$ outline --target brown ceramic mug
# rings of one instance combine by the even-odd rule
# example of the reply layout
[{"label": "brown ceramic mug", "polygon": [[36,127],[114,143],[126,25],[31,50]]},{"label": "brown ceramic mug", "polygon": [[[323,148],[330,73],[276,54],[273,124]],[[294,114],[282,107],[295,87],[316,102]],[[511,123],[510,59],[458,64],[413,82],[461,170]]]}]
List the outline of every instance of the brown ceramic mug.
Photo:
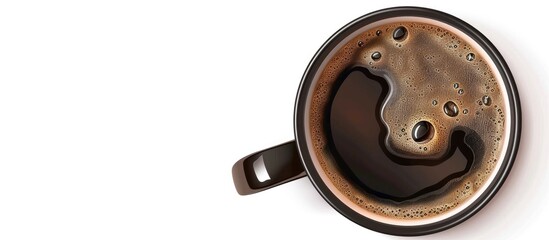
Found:
[{"label": "brown ceramic mug", "polygon": [[232,171],[236,190],[243,195],[258,192],[307,175],[326,201],[340,213],[361,226],[380,232],[397,235],[417,235],[433,233],[459,224],[480,210],[494,195],[503,183],[512,166],[519,145],[521,116],[518,94],[511,72],[501,55],[485,36],[471,26],[457,18],[436,10],[413,7],[396,7],[377,11],[363,16],[346,25],[332,36],[318,51],[305,71],[296,99],[294,125],[296,140],[248,155],[235,164]]}]

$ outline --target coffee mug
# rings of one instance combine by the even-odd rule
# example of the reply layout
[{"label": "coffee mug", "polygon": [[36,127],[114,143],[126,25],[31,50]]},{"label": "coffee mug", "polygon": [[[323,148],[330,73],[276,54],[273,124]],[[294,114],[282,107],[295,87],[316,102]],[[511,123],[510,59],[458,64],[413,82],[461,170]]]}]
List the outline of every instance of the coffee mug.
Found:
[{"label": "coffee mug", "polygon": [[295,140],[244,157],[233,166],[232,173],[237,192],[243,195],[255,193],[306,176],[329,204],[348,219],[362,226],[379,232],[396,235],[422,235],[444,230],[463,222],[484,207],[502,185],[510,171],[519,145],[521,117],[518,93],[511,73],[502,56],[488,39],[470,25],[455,17],[436,10],[414,7],[397,7],[377,11],[363,16],[347,24],[326,41],[313,58],[304,73],[296,99],[294,120]]}]

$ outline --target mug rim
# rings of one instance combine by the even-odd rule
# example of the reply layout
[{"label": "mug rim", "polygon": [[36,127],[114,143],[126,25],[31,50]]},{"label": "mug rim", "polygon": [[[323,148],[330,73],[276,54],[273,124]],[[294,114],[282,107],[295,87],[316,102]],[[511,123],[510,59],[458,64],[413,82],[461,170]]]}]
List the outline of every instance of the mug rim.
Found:
[{"label": "mug rim", "polygon": [[[359,225],[378,232],[394,235],[407,236],[423,235],[438,232],[450,228],[463,222],[475,214],[489,202],[500,188],[510,172],[516,156],[520,140],[521,128],[521,112],[518,92],[511,72],[503,57],[496,48],[483,34],[467,23],[447,13],[432,9],[419,7],[395,7],[378,10],[362,16],[350,22],[333,34],[319,49],[311,60],[304,73],[297,93],[294,111],[294,132],[299,155],[308,177],[316,189],[329,204],[341,214]],[[509,146],[506,151],[502,164],[494,179],[483,193],[472,203],[463,210],[440,221],[422,225],[406,226],[389,224],[376,221],[358,213],[341,201],[326,185],[318,173],[312,160],[311,154],[308,150],[305,129],[305,110],[308,93],[315,75],[322,62],[333,48],[346,37],[360,28],[368,24],[392,17],[423,17],[442,22],[454,27],[466,34],[479,44],[492,60],[500,73],[505,87],[508,93],[510,112],[510,127]]]}]

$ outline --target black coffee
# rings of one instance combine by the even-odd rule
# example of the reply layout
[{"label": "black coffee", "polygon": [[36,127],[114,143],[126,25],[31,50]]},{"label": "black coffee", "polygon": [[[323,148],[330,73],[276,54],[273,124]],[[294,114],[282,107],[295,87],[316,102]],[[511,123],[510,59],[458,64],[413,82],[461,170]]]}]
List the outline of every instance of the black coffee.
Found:
[{"label": "black coffee", "polygon": [[[341,169],[358,185],[364,190],[379,197],[399,201],[413,199],[441,189],[453,180],[458,179],[468,172],[474,162],[475,156],[481,159],[484,153],[481,141],[473,131],[467,130],[469,138],[465,138],[466,132],[462,130],[456,130],[453,134],[449,151],[440,158],[433,160],[426,160],[418,156],[412,156],[405,158],[394,155],[387,150],[384,141],[387,131],[380,116],[382,104],[389,91],[388,83],[384,78],[374,76],[364,68],[358,68],[343,74],[333,97],[326,117],[331,149]],[[426,121],[420,121],[415,125],[410,134],[414,141],[427,141],[431,124]],[[400,134],[406,134],[402,130]],[[466,140],[471,144],[467,145]]]},{"label": "black coffee", "polygon": [[450,212],[472,201],[487,187],[501,163],[509,134],[507,122],[509,107],[506,101],[502,78],[494,64],[485,52],[469,37],[447,24],[420,17],[398,17],[364,27],[348,38],[328,55],[316,75],[309,105],[308,122],[308,133],[316,156],[313,160],[322,170],[321,176],[338,198],[356,210],[374,219],[411,220],[426,219]]}]

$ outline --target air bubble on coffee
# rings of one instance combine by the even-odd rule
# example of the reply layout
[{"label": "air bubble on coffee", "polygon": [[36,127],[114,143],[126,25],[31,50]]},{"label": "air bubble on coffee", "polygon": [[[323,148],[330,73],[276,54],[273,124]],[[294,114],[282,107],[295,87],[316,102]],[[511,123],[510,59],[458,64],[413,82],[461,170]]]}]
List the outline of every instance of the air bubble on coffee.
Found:
[{"label": "air bubble on coffee", "polygon": [[452,101],[449,101],[445,103],[443,107],[443,110],[446,115],[450,117],[455,117],[458,115],[459,111],[459,109],[457,105]]},{"label": "air bubble on coffee", "polygon": [[427,141],[432,137],[433,133],[432,131],[434,130],[431,123],[430,123],[426,121],[419,121],[412,129],[412,139],[417,142],[422,142]]},{"label": "air bubble on coffee", "polygon": [[393,33],[393,38],[394,40],[398,40],[400,41],[405,39],[407,33],[407,29],[405,27],[401,26],[395,29]]},{"label": "air bubble on coffee", "polygon": [[475,54],[473,53],[469,53],[466,55],[466,59],[469,61],[473,61],[475,58]]},{"label": "air bubble on coffee", "polygon": [[376,51],[372,53],[371,57],[374,61],[378,61],[381,57],[381,53],[378,51]]},{"label": "air bubble on coffee", "polygon": [[482,97],[482,103],[486,106],[490,106],[491,104],[491,98],[488,96],[486,95]]}]

